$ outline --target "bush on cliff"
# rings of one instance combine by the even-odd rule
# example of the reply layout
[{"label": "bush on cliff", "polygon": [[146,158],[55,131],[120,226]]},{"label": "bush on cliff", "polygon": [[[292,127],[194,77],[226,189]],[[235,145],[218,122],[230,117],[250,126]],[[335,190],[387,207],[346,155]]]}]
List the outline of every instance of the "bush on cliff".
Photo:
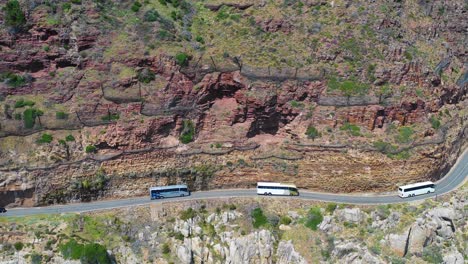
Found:
[{"label": "bush on cliff", "polygon": [[318,131],[314,126],[309,126],[307,129],[306,134],[309,139],[315,140],[316,138],[321,136],[321,135]]},{"label": "bush on cliff", "polygon": [[414,132],[412,128],[408,126],[403,126],[398,129],[398,134],[395,138],[397,142],[402,143],[408,143],[413,140],[413,136]]},{"label": "bush on cliff", "polygon": [[53,139],[53,136],[51,134],[45,133],[43,134],[42,134],[40,138],[37,141],[37,143],[41,144],[46,143],[51,143]]},{"label": "bush on cliff", "polygon": [[65,259],[78,260],[82,263],[88,263],[86,264],[97,263],[102,264],[113,263],[109,255],[108,255],[106,247],[102,245],[97,243],[81,244],[72,239],[66,243],[59,246],[61,252],[64,258]]},{"label": "bush on cliff", "polygon": [[313,230],[317,230],[318,225],[322,222],[323,218],[322,214],[319,207],[312,207],[309,211],[306,218],[305,226]]},{"label": "bush on cliff", "polygon": [[12,26],[10,27],[18,28],[22,26],[26,23],[26,19],[24,13],[21,9],[21,7],[18,1],[16,0],[11,0],[6,3],[6,4],[3,9],[5,13],[5,17],[4,17],[6,26]]},{"label": "bush on cliff", "polygon": [[175,58],[178,65],[183,66],[187,66],[189,61],[189,57],[190,58],[188,54],[184,53],[178,53]]},{"label": "bush on cliff", "polygon": [[179,138],[179,139],[183,144],[187,144],[193,141],[195,133],[195,127],[192,121],[188,120],[184,120],[183,122],[183,126],[181,134]]},{"label": "bush on cliff", "polygon": [[4,82],[5,81],[7,85],[13,88],[20,87],[26,84],[27,82],[26,78],[23,76],[18,75],[10,72],[5,72],[7,73],[1,73],[0,76],[0,82]]},{"label": "bush on cliff", "polygon": [[88,153],[95,153],[97,152],[97,148],[93,145],[88,145],[87,147],[86,145],[85,152]]},{"label": "bush on cliff", "polygon": [[259,228],[263,226],[267,226],[268,224],[268,220],[267,218],[264,214],[261,208],[255,208],[251,213],[253,227],[255,228]]}]

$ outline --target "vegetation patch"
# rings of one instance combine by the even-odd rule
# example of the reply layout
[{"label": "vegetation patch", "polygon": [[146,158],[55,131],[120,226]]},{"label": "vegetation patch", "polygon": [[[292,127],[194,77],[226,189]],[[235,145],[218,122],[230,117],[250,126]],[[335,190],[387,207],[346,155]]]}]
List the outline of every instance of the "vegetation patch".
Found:
[{"label": "vegetation patch", "polygon": [[6,82],[7,85],[13,88],[20,87],[26,84],[27,82],[26,78],[24,77],[13,73],[7,72],[8,73],[4,73],[0,74],[0,82]]},{"label": "vegetation patch", "polygon": [[21,108],[26,106],[30,106],[31,107],[35,105],[35,102],[29,100],[19,99],[20,100],[16,101],[14,107],[17,108]]},{"label": "vegetation patch", "polygon": [[268,219],[267,218],[264,214],[261,208],[255,208],[251,213],[253,227],[256,228],[265,227],[269,225]]},{"label": "vegetation patch", "polygon": [[189,61],[190,57],[188,54],[184,53],[178,53],[175,58],[178,65],[183,66],[187,66]]},{"label": "vegetation patch", "polygon": [[5,13],[5,17],[4,17],[6,25],[17,28],[23,26],[26,22],[26,18],[24,14],[18,1],[16,0],[9,0],[3,8],[3,10]]},{"label": "vegetation patch", "polygon": [[187,144],[193,141],[194,140],[195,132],[195,127],[192,121],[190,120],[184,120],[183,122],[183,126],[179,139],[183,144]]},{"label": "vegetation patch", "polygon": [[317,230],[318,225],[322,222],[323,218],[323,216],[321,212],[320,207],[312,207],[308,212],[306,218],[305,226],[313,230]]},{"label": "vegetation patch", "polygon": [[395,138],[396,141],[400,143],[409,143],[413,140],[413,136],[414,132],[412,128],[408,126],[403,126],[398,129],[398,134]]},{"label": "vegetation patch", "polygon": [[190,208],[186,209],[188,210],[181,211],[180,215],[180,219],[185,221],[191,219],[193,219],[196,215],[197,214],[195,210],[194,209],[190,207]]},{"label": "vegetation patch", "polygon": [[355,136],[361,136],[360,129],[360,127],[356,125],[348,123],[344,123],[340,128],[340,130],[345,131],[347,131],[350,135]]},{"label": "vegetation patch", "polygon": [[41,144],[46,143],[51,143],[53,139],[53,136],[52,135],[47,133],[43,133],[39,139],[38,137],[37,143]]},{"label": "vegetation patch", "polygon": [[56,119],[62,120],[67,119],[68,119],[68,115],[69,117],[68,113],[67,113],[60,111],[58,112],[56,112]]},{"label": "vegetation patch", "polygon": [[40,110],[32,108],[31,108],[24,110],[23,115],[24,127],[28,129],[30,129],[34,127],[36,118],[42,116],[43,114],[44,113]]},{"label": "vegetation patch", "polygon": [[306,134],[308,138],[314,140],[319,137],[321,136],[321,134],[315,127],[310,125],[310,127],[309,125],[306,131]]},{"label": "vegetation patch", "polygon": [[61,252],[64,258],[74,260],[79,260],[83,263],[96,263],[103,264],[112,263],[112,260],[108,254],[106,247],[100,244],[96,243],[81,244],[72,239],[68,241],[68,242],[64,244],[59,246]]},{"label": "vegetation patch", "polygon": [[433,115],[432,115],[429,120],[433,129],[439,129],[441,125],[441,123],[440,119],[437,118]]},{"label": "vegetation patch", "polygon": [[95,153],[97,152],[97,148],[93,145],[89,145],[85,147],[85,152],[88,153]]}]

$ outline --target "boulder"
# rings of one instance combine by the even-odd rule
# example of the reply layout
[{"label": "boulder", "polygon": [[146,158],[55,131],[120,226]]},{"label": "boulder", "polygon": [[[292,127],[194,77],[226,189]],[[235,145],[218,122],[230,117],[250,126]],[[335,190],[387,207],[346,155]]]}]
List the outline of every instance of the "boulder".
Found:
[{"label": "boulder", "polygon": [[282,264],[303,264],[307,263],[305,260],[300,254],[295,251],[294,246],[290,240],[288,241],[281,241],[279,242],[276,254],[277,258],[277,262],[275,263]]},{"label": "boulder", "polygon": [[366,217],[365,213],[364,213],[358,208],[344,208],[346,209],[338,210],[336,211],[336,215],[338,218],[338,220],[342,222],[359,223],[365,219]]},{"label": "boulder", "polygon": [[431,229],[430,229],[426,226],[421,226],[415,222],[410,229],[409,234],[408,240],[407,251],[408,253],[418,255],[422,254],[423,248],[429,243],[433,240],[433,233]]},{"label": "boulder", "polygon": [[454,250],[443,256],[443,263],[446,264],[464,264],[465,262],[463,255],[459,252],[455,250]]},{"label": "boulder", "polygon": [[402,257],[406,254],[405,249],[408,235],[407,236],[407,232],[403,234],[391,234],[387,236],[388,245],[393,252],[397,255],[401,257]]},{"label": "boulder", "polygon": [[260,230],[262,231],[255,232],[243,237],[234,238],[228,242],[229,246],[229,250],[227,254],[225,263],[235,264],[233,263],[246,264],[255,263],[268,264],[273,263],[272,256],[273,258],[273,244],[275,240],[271,233],[266,230]]}]

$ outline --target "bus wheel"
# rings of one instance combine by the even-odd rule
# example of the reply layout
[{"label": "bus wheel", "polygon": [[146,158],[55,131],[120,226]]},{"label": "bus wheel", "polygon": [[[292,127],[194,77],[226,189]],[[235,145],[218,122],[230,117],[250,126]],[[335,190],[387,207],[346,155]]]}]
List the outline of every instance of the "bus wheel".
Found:
[{"label": "bus wheel", "polygon": [[270,191],[269,195],[271,196],[272,194]]},{"label": "bus wheel", "polygon": [[264,194],[265,196],[269,194],[267,193],[266,191]]},{"label": "bus wheel", "polygon": [[181,197],[184,197],[186,195],[182,194],[181,193]]}]

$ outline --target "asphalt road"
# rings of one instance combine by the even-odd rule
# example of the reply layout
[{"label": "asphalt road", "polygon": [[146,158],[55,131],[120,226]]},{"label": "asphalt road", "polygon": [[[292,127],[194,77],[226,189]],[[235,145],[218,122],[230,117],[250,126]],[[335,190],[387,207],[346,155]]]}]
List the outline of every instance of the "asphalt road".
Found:
[{"label": "asphalt road", "polygon": [[[100,210],[106,210],[115,208],[142,205],[153,203],[158,203],[164,201],[175,201],[199,199],[207,199],[233,197],[252,197],[257,196],[256,189],[232,189],[228,190],[218,190],[194,192],[189,197],[177,198],[171,198],[160,200],[150,200],[149,196],[127,199],[112,200],[83,203],[76,203],[43,207],[21,208],[17,208],[9,209],[7,213],[0,214],[0,216],[23,216],[41,214],[51,214],[81,212]],[[436,190],[434,193],[403,199],[397,196],[397,193],[390,195],[361,194],[357,195],[346,195],[325,193],[300,191],[300,197],[276,197],[282,199],[302,199],[351,204],[384,204],[399,203],[426,199],[452,191],[461,185],[468,175],[468,150],[465,150],[451,169],[444,177],[436,183]],[[267,197],[269,199],[274,197]]]}]

